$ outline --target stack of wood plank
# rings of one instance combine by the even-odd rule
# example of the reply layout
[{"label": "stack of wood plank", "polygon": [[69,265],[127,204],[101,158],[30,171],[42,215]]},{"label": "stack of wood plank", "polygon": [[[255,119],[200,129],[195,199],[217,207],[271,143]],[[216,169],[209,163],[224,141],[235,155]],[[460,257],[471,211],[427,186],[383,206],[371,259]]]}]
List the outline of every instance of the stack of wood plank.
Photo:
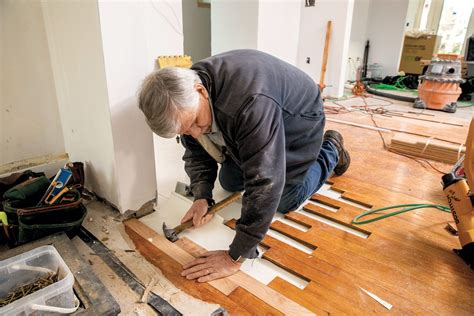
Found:
[{"label": "stack of wood plank", "polygon": [[422,158],[446,163],[453,164],[457,162],[460,157],[465,151],[465,145],[449,143],[431,138],[411,136],[411,135],[396,134],[391,140],[389,147],[389,150],[394,152]]}]

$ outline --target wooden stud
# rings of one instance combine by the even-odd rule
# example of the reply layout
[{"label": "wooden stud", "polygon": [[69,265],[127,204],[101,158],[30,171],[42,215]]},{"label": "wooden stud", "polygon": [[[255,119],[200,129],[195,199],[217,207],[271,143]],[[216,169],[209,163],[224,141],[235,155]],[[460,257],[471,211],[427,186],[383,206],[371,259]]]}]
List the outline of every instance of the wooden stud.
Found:
[{"label": "wooden stud", "polygon": [[321,71],[319,85],[322,91],[325,87],[325,78],[327,67],[329,51],[329,47],[331,38],[332,30],[332,21],[328,21],[327,24],[326,31],[325,44],[323,54]]}]

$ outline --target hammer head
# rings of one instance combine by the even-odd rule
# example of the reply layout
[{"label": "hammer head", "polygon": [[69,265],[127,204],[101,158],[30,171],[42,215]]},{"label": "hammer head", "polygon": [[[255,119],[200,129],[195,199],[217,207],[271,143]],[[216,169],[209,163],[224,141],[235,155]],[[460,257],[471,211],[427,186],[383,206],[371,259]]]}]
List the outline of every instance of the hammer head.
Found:
[{"label": "hammer head", "polygon": [[169,241],[174,242],[178,240],[178,236],[177,232],[173,229],[171,228],[167,228],[167,226],[164,221],[162,226],[164,234],[164,235]]}]

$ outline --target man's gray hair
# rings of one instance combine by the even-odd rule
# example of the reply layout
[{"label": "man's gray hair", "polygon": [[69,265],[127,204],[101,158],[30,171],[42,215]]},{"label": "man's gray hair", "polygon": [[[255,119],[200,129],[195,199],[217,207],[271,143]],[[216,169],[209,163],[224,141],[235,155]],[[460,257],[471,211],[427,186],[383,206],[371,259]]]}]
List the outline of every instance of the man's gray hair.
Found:
[{"label": "man's gray hair", "polygon": [[139,95],[139,107],[145,115],[147,123],[154,133],[163,137],[170,138],[178,134],[181,127],[180,117],[180,113],[184,111],[196,111],[199,101],[199,94],[195,88],[195,83],[202,83],[196,71],[186,68],[168,67],[155,71],[147,76],[143,81]]}]

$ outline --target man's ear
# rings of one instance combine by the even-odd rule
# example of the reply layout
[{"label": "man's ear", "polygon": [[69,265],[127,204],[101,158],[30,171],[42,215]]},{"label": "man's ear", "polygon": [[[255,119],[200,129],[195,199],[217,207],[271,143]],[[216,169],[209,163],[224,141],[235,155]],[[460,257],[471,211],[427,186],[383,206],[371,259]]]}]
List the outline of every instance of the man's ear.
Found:
[{"label": "man's ear", "polygon": [[202,84],[198,83],[195,84],[196,91],[200,94],[206,99],[208,98],[208,94],[207,90]]}]

